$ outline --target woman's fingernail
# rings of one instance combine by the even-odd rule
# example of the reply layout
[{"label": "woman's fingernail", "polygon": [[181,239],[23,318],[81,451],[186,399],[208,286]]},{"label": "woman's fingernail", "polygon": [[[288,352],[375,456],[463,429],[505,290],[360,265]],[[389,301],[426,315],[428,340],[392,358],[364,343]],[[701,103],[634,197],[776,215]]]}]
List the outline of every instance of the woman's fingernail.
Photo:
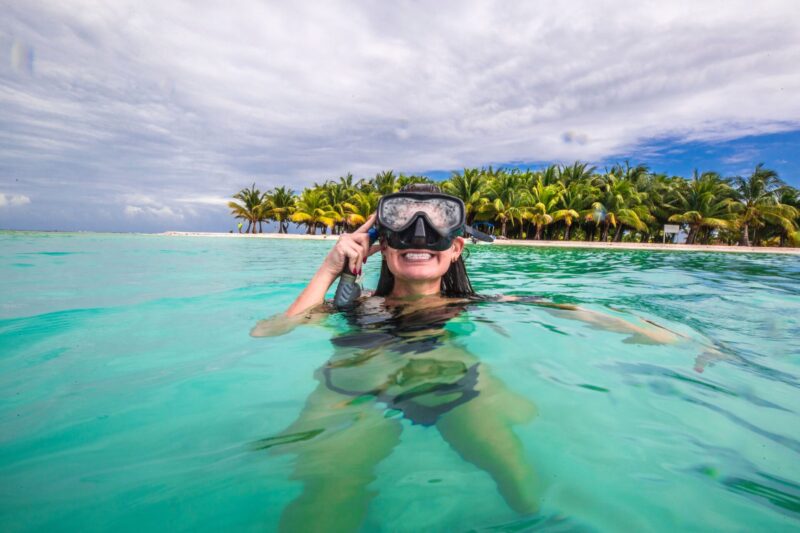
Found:
[{"label": "woman's fingernail", "polygon": [[367,261],[367,258],[366,257],[362,259],[362,261],[364,265]]}]

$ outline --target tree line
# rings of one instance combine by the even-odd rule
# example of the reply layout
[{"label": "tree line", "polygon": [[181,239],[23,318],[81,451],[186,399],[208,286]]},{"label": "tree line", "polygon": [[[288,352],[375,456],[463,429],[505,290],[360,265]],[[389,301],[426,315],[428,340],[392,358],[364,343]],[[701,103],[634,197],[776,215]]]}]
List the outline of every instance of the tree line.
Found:
[{"label": "tree line", "polygon": [[586,163],[576,162],[571,165],[552,165],[539,169],[467,168],[438,183],[424,176],[396,174],[392,170],[380,172],[372,178],[357,180],[350,174],[305,188],[300,194],[284,186],[263,192],[253,185],[238,192],[228,204],[233,216],[247,223],[246,233],[262,232],[264,222],[277,222],[279,233],[287,233],[290,222],[303,227],[308,234],[349,232],[363,223],[376,208],[380,196],[398,191],[410,183],[436,183],[446,192],[463,199],[468,223],[494,235],[512,239],[557,240],[579,240],[609,242],[661,242],[665,223],[680,225],[687,235],[687,244],[739,244],[745,246],[800,246],[800,191],[782,181],[776,172],[759,163],[748,176],[725,177],[714,171],[697,172],[688,178],[651,172],[646,165],[617,164],[602,172]]}]

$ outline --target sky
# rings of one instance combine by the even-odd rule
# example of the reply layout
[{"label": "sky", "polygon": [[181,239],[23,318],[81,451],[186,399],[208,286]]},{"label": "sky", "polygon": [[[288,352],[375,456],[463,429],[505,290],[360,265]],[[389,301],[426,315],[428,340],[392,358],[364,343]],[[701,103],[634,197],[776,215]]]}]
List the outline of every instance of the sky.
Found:
[{"label": "sky", "polygon": [[0,1],[0,229],[140,231],[190,230],[227,231],[236,227],[224,204],[231,194],[254,182],[263,190],[285,184],[296,190],[350,172],[360,179],[385,169],[443,177],[467,166],[519,166],[586,160],[601,168],[626,159],[669,174],[689,175],[694,168],[741,175],[762,161],[794,186],[800,186],[800,12],[797,1],[618,1],[512,2],[508,1],[362,2],[167,1]]}]

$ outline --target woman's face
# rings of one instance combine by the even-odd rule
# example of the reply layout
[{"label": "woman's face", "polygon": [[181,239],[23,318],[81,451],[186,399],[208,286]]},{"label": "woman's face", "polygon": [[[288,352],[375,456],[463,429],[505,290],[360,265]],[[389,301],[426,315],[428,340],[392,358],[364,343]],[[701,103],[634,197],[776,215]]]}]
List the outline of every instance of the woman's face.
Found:
[{"label": "woman's face", "polygon": [[400,250],[392,248],[383,243],[381,249],[389,269],[394,275],[396,279],[412,282],[439,280],[447,271],[452,263],[461,255],[465,240],[461,237],[456,237],[451,247],[443,251],[435,251],[424,249],[416,249]]}]

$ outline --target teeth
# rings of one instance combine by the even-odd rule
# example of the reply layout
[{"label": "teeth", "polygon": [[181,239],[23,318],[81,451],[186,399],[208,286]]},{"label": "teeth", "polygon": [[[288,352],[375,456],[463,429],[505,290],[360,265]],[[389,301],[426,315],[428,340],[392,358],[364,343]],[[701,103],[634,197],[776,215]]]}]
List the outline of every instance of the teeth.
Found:
[{"label": "teeth", "polygon": [[432,254],[426,253],[407,253],[404,257],[408,260],[416,261],[420,261],[429,260],[432,256]]}]

